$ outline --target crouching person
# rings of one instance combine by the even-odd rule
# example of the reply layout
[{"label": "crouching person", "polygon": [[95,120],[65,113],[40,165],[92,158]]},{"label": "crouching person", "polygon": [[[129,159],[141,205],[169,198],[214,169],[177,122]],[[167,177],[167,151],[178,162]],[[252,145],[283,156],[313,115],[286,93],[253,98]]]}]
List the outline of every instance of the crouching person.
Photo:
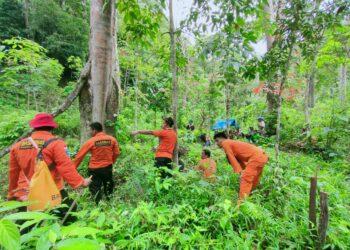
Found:
[{"label": "crouching person", "polygon": [[263,150],[251,144],[246,143],[238,141],[227,139],[226,133],[222,132],[214,136],[215,141],[220,148],[224,149],[227,157],[233,169],[234,173],[241,173],[241,177],[239,195],[240,201],[244,200],[244,199],[250,195],[251,190],[255,188],[258,184],[263,171],[264,167],[267,162],[268,158]]},{"label": "crouching person", "polygon": [[202,175],[203,180],[206,180],[210,182],[216,182],[216,175],[215,177],[217,167],[215,161],[210,158],[211,157],[211,153],[210,150],[206,149],[202,150],[201,159],[197,164],[195,168],[198,172],[199,171]]}]

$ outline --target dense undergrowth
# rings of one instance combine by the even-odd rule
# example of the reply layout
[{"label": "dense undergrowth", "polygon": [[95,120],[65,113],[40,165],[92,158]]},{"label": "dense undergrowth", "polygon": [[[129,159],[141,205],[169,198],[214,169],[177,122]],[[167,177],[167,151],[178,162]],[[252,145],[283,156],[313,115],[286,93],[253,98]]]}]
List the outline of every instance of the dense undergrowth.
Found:
[{"label": "dense undergrowth", "polygon": [[[258,189],[253,192],[251,197],[239,207],[236,206],[239,177],[233,173],[222,152],[213,145],[213,158],[218,162],[217,183],[207,183],[191,168],[199,158],[201,146],[197,144],[189,144],[190,153],[184,158],[188,171],[183,174],[174,169],[174,178],[161,182],[153,166],[152,148],[158,141],[141,139],[145,142],[135,142],[122,146],[122,154],[114,168],[117,184],[112,202],[102,202],[98,208],[90,198],[87,190],[83,190],[83,194],[79,199],[79,221],[69,226],[60,226],[59,221],[51,216],[39,213],[13,213],[17,203],[1,203],[2,227],[13,227],[12,237],[20,238],[20,242],[10,242],[8,246],[16,246],[21,245],[21,249],[168,249],[312,249],[313,245],[308,230],[308,201],[309,177],[314,175],[317,169],[319,180],[318,187],[329,194],[330,221],[326,248],[333,249],[347,249],[350,245],[350,194],[348,165],[341,161],[325,162],[315,157],[302,154],[283,153],[281,159],[281,169],[276,169],[272,156],[266,166]],[[27,225],[34,224],[38,225],[30,233],[20,236],[18,230],[12,222],[16,219],[27,219]],[[6,158],[1,163],[1,183],[6,183]],[[74,191],[71,196],[77,197],[81,191]],[[5,195],[6,185],[2,185],[2,194]],[[273,155],[272,149],[267,149],[268,155]]]}]

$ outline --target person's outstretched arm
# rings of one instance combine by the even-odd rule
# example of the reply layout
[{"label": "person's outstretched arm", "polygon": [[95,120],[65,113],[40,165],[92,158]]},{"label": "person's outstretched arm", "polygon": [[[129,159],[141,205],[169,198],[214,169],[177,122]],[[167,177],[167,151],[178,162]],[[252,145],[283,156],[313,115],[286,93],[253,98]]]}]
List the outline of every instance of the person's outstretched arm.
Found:
[{"label": "person's outstretched arm", "polygon": [[134,136],[138,134],[150,135],[154,135],[153,131],[151,130],[135,130],[137,131],[133,131],[132,130],[131,135]]},{"label": "person's outstretched arm", "polygon": [[91,149],[92,145],[90,142],[91,141],[87,141],[82,147],[77,154],[74,160],[74,164],[77,169],[81,163],[86,155]]}]

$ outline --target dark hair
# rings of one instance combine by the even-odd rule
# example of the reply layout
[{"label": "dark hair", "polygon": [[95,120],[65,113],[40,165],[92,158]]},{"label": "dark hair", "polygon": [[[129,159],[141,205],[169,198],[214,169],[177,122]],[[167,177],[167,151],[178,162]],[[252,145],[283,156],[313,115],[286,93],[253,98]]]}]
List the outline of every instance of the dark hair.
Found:
[{"label": "dark hair", "polygon": [[173,118],[169,117],[165,118],[164,119],[165,123],[170,127],[173,127],[174,123],[174,122]]},{"label": "dark hair", "polygon": [[227,139],[227,136],[225,132],[220,132],[214,135],[214,140],[218,138],[222,138]]},{"label": "dark hair", "polygon": [[103,127],[101,123],[98,122],[94,122],[90,124],[90,127],[91,129],[96,131],[99,132],[103,131]]},{"label": "dark hair", "polygon": [[54,128],[55,127],[46,126],[42,126],[44,127],[39,127],[34,129],[34,131],[46,131],[51,132]]},{"label": "dark hair", "polygon": [[203,151],[206,156],[211,157],[211,151],[208,149],[203,149]]}]

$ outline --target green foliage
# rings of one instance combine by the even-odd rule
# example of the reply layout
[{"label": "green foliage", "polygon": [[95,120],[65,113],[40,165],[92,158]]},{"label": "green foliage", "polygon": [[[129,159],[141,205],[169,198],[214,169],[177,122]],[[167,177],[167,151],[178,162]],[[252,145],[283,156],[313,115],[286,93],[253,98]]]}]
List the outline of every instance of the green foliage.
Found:
[{"label": "green foliage", "polygon": [[2,245],[6,249],[11,250],[15,250],[20,249],[20,235],[18,230],[16,224],[9,220],[4,219],[0,219],[0,245]]},{"label": "green foliage", "polygon": [[[47,107],[48,103],[56,104],[60,96],[60,90],[57,86],[63,72],[63,67],[59,64],[57,60],[51,59],[46,56],[46,49],[45,49],[36,43],[30,40],[19,38],[14,38],[12,39],[2,41],[0,49],[0,66],[2,70],[0,73],[0,85],[3,89],[2,96],[9,99],[6,104],[10,104],[18,106],[27,102],[27,106],[32,105],[37,109],[40,107]],[[49,95],[53,90],[59,95]],[[11,98],[16,97],[16,99]]]},{"label": "green foliage", "polygon": [[156,1],[152,1],[146,2],[138,0],[122,0],[117,2],[117,7],[118,11],[122,14],[122,18],[125,28],[126,35],[131,37],[132,39],[136,39],[138,43],[142,44],[144,46],[150,46],[157,36],[160,28],[161,24],[164,24],[165,18],[162,10],[162,6]]},{"label": "green foliage", "polygon": [[40,0],[31,0],[30,17],[31,20],[30,25],[30,32],[35,41],[36,41],[48,50],[48,55],[59,60],[62,65],[67,65],[67,59],[71,56],[79,57],[84,61],[86,57],[88,45],[88,25],[86,20],[81,16],[76,16],[66,12],[58,5],[57,1],[51,0],[46,1],[44,5]]},{"label": "green foliage", "polygon": [[7,39],[18,36],[24,37],[26,36],[25,25],[24,21],[22,5],[20,1],[8,0],[1,0],[0,3],[0,40]]},{"label": "green foliage", "polygon": [[[58,219],[49,214],[33,212],[16,212],[17,208],[27,203],[6,202],[0,203],[0,246],[7,249],[313,249],[307,218],[309,186],[309,177],[318,172],[318,188],[329,193],[330,219],[326,249],[347,249],[350,244],[348,162],[350,119],[348,101],[341,103],[336,95],[338,65],[348,65],[349,25],[341,22],[346,1],[328,1],[329,7],[322,5],[318,13],[312,10],[311,1],[287,1],[281,12],[284,16],[275,23],[268,21],[262,7],[267,1],[195,1],[190,16],[191,31],[202,33],[193,44],[177,31],[177,59],[179,90],[179,144],[189,150],[182,158],[186,166],[186,172],[171,171],[174,177],[162,181],[153,165],[155,148],[159,139],[142,136],[131,138],[130,132],[135,129],[160,129],[162,115],[170,116],[171,83],[168,24],[164,15],[165,1],[118,1],[118,46],[121,82],[120,103],[116,124],[116,135],[121,147],[121,155],[114,167],[116,190],[110,202],[102,202],[97,208],[87,193],[79,198],[78,222],[67,226],[61,226]],[[0,83],[2,90],[0,97],[0,148],[8,146],[27,129],[29,120],[39,111],[49,112],[69,94],[74,87],[87,55],[88,11],[79,0],[55,1],[30,0],[30,28],[24,32],[22,17],[22,5],[17,1],[0,0],[0,38],[5,38],[0,45]],[[246,132],[250,126],[256,127],[256,117],[264,116],[268,129],[275,130],[275,114],[268,112],[264,94],[252,92],[261,82],[255,77],[258,70],[262,80],[270,78],[269,73],[287,73],[286,86],[297,90],[293,96],[283,95],[281,143],[282,154],[279,169],[275,168],[273,137],[260,137],[257,143],[268,153],[270,159],[265,169],[258,188],[240,207],[236,206],[240,178],[233,174],[222,151],[212,145],[212,157],[218,164],[217,183],[207,183],[192,167],[200,160],[201,145],[186,142],[184,125],[190,120],[194,120],[196,137],[203,133],[212,134],[210,128],[216,120],[225,118],[225,105],[224,86],[229,84],[231,91],[231,116],[238,120],[241,131]],[[54,132],[60,137],[64,137],[72,155],[79,150],[80,115],[74,103],[71,108],[56,118],[59,128]],[[305,76],[310,68],[310,59],[319,45],[320,49],[316,67],[316,102],[311,111],[311,131],[305,131],[303,108]],[[278,38],[273,48],[262,60],[255,56],[252,46],[265,32]],[[1,197],[5,197],[7,178],[7,157],[0,162]],[[291,50],[293,71],[285,67]],[[31,231],[20,236],[19,231],[33,226]],[[78,170],[85,174],[86,163]],[[21,225],[15,224],[18,219],[26,221]],[[33,41],[18,37],[28,35]],[[72,198],[77,197],[75,192],[71,191]]]},{"label": "green foliage", "polygon": [[[276,184],[273,156],[265,168],[259,187],[239,208],[235,205],[239,179],[234,175],[221,150],[212,147],[213,158],[218,162],[217,183],[204,182],[191,166],[199,160],[200,148],[196,145],[189,145],[190,153],[186,158],[188,172],[183,173],[173,170],[174,178],[161,181],[153,165],[151,149],[157,142],[150,138],[142,143],[126,144],[114,170],[117,183],[116,191],[110,203],[102,202],[99,207],[94,208],[93,202],[88,195],[83,195],[79,201],[78,222],[68,226],[60,226],[49,216],[39,214],[24,217],[18,212],[3,219],[24,218],[34,222],[37,216],[45,221],[28,233],[21,236],[21,248],[30,248],[44,243],[51,247],[61,249],[79,249],[84,246],[88,249],[107,249],[112,247],[134,249],[157,249],[161,248],[194,249],[210,249],[214,247],[218,249],[247,248],[267,249],[286,248],[301,249],[312,248],[313,244],[309,237],[307,213],[308,207],[309,178],[318,167],[319,189],[329,193],[329,206],[331,212],[327,244],[333,249],[344,249],[349,243],[349,224],[347,219],[349,215],[349,186],[344,180],[347,170],[344,162],[338,161],[326,163],[317,158],[300,154],[282,154],[281,163],[283,167],[282,183]],[[271,149],[265,148],[270,156],[274,153]]]}]

